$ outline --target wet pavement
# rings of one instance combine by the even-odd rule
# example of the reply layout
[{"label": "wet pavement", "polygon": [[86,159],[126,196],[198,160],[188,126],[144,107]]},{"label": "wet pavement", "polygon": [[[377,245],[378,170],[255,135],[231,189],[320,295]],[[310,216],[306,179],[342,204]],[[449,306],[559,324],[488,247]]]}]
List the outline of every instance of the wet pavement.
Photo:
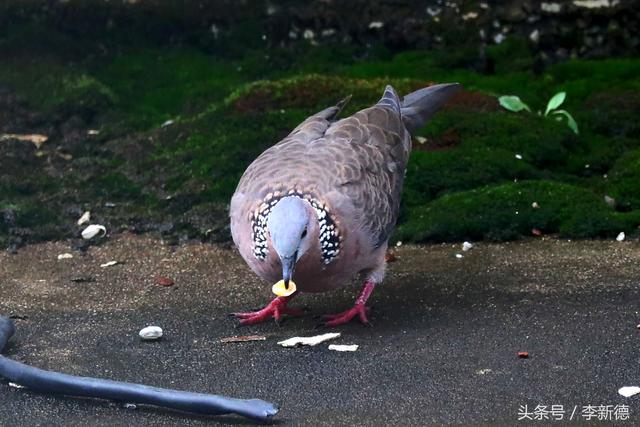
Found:
[{"label": "wet pavement", "polygon": [[[372,294],[371,328],[355,323],[335,329],[343,335],[332,343],[360,345],[354,354],[329,351],[326,343],[312,348],[281,348],[275,342],[295,336],[319,334],[317,315],[349,308],[359,288],[356,283],[331,293],[302,295],[291,305],[307,308],[306,317],[240,328],[226,313],[263,306],[270,298],[270,285],[260,283],[233,250],[197,243],[173,247],[149,236],[119,235],[81,255],[64,242],[29,245],[16,254],[0,253],[0,314],[15,316],[18,330],[4,354],[31,365],[73,374],[138,382],[151,385],[273,401],[282,407],[275,419],[277,425],[517,425],[524,404],[531,413],[536,405],[562,405],[563,421],[530,421],[531,425],[597,425],[581,413],[586,405],[627,405],[630,415],[625,425],[640,425],[640,395],[626,399],[616,392],[621,386],[640,385],[640,244],[636,242],[569,242],[551,238],[504,244],[478,244],[470,252],[462,252],[459,245],[403,246],[395,249],[398,260],[390,265],[388,279]],[[236,416],[202,417],[142,406],[132,410],[113,402],[50,396],[11,387],[0,380],[0,425],[50,425],[147,426],[252,424]],[[137,331],[148,325],[160,325],[166,334],[159,342],[141,342]],[[266,334],[266,341],[220,344],[220,337]],[[171,278],[176,284],[166,288],[155,283],[158,276]],[[57,260],[58,253],[73,252],[74,258]],[[122,263],[104,268],[99,266],[114,259]],[[518,351],[529,352],[529,358],[517,358]]]}]

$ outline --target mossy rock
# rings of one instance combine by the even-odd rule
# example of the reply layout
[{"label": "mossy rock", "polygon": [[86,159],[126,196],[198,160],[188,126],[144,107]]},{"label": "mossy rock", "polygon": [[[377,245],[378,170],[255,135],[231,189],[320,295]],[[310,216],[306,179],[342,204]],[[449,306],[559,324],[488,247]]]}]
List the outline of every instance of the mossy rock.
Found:
[{"label": "mossy rock", "polygon": [[578,117],[592,132],[618,138],[640,138],[640,123],[638,120],[638,113],[640,110],[640,90],[633,90],[623,91],[619,90],[613,92],[609,91],[596,93],[590,96],[585,103],[586,112]]},{"label": "mossy rock", "polygon": [[357,110],[371,105],[379,100],[387,84],[393,85],[397,92],[402,95],[426,86],[430,82],[406,79],[355,79],[314,74],[275,80],[269,80],[250,83],[235,91],[227,98],[226,103],[233,106],[238,112],[261,112],[274,109],[303,108],[312,111],[323,109],[336,103],[347,96],[351,95],[352,101],[346,108],[344,115],[348,115]]},{"label": "mossy rock", "polygon": [[640,209],[640,149],[636,149],[628,152],[618,159],[608,175],[609,186],[608,184],[609,195],[615,199],[618,207],[623,210]]},{"label": "mossy rock", "polygon": [[[517,114],[505,112],[492,112],[467,116],[465,120],[456,121],[454,128],[461,134],[462,146],[472,148],[493,148],[505,150],[522,156],[523,160],[538,167],[551,169],[561,167],[565,163],[571,152],[577,150],[579,141],[573,133],[564,125],[554,120],[538,116],[534,114]],[[441,120],[446,120],[446,115],[442,114]],[[435,120],[439,120],[437,115]]]},{"label": "mossy rock", "polygon": [[533,179],[542,174],[529,163],[516,159],[513,152],[499,148],[481,147],[467,149],[457,149],[427,152],[414,150],[407,167],[404,199],[408,205],[415,205],[420,204],[447,193],[475,188],[479,186],[518,179]]},{"label": "mossy rock", "polygon": [[[640,210],[627,214],[617,213],[604,202],[603,198],[587,189],[551,181],[541,180],[539,181],[525,181],[485,187],[443,196],[423,206],[410,209],[407,222],[399,226],[396,235],[397,239],[416,242],[433,241],[450,241],[468,239],[507,240],[530,234],[535,227],[545,233],[561,233],[569,237],[609,236],[620,231],[633,231],[640,222]],[[538,204],[538,209],[532,206],[533,202]]]},{"label": "mossy rock", "polygon": [[65,117],[76,114],[89,119],[113,106],[117,101],[117,96],[110,88],[93,76],[80,70],[73,66],[62,65],[59,61],[46,58],[33,61],[27,58],[18,58],[5,64],[0,71],[0,82],[7,84],[22,94],[33,107],[49,115]]}]

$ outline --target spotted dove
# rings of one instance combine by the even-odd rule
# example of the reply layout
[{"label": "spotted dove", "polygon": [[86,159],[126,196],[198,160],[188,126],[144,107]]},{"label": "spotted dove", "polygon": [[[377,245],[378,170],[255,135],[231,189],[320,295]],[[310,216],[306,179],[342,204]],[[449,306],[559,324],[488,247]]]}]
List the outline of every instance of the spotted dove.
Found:
[{"label": "spotted dove", "polygon": [[271,283],[282,279],[287,287],[291,279],[297,284],[297,290],[292,296],[276,298],[262,310],[235,314],[243,324],[254,324],[272,317],[279,321],[283,314],[296,315],[301,311],[286,306],[288,301],[299,292],[320,292],[334,289],[360,274],[365,278],[363,289],[352,308],[342,313],[325,316],[327,326],[334,326],[348,322],[357,315],[363,324],[368,324],[366,301],[376,285],[382,281],[385,273],[385,253],[398,216],[403,181],[411,147],[411,133],[421,127],[459,88],[459,84],[440,84],[421,89],[400,99],[392,86],[387,86],[379,102],[344,119],[335,119],[348,98],[307,118],[284,139],[261,154],[247,169],[241,178],[230,205],[231,230],[234,241],[242,257],[257,275]]}]

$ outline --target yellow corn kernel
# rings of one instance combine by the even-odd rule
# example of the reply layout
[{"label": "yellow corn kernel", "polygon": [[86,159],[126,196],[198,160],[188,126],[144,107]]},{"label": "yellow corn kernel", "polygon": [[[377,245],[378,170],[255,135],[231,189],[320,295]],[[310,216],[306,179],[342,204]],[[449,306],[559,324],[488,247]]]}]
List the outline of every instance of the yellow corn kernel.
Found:
[{"label": "yellow corn kernel", "polygon": [[295,283],[290,279],[288,289],[285,288],[284,280],[280,280],[272,286],[272,292],[276,295],[280,297],[284,297],[292,295],[296,291],[296,287]]}]

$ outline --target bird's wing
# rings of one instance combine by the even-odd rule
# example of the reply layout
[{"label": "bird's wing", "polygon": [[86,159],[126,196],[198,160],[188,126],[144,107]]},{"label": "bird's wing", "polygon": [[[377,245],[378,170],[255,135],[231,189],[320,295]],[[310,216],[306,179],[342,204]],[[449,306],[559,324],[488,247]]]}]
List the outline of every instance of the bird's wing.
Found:
[{"label": "bird's wing", "polygon": [[[410,137],[405,130],[399,110],[381,102],[331,126],[325,134],[327,147],[331,147],[328,151],[334,154],[327,157],[328,170],[327,178],[331,180],[331,187],[349,199],[354,208],[353,212],[357,215],[357,224],[362,230],[370,235],[375,249],[385,243],[393,232],[399,211],[404,174],[410,151]],[[335,155],[334,147],[342,148],[339,155]]]}]

